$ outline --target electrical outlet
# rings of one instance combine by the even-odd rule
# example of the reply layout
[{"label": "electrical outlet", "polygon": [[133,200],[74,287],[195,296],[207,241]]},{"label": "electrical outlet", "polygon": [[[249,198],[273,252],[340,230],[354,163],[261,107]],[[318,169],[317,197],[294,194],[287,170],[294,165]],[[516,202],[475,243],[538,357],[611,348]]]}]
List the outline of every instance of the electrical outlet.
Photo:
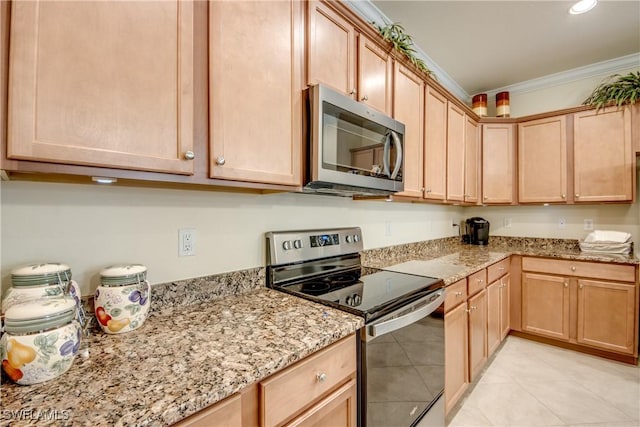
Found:
[{"label": "electrical outlet", "polygon": [[385,221],[385,236],[392,236],[392,225],[391,221]]},{"label": "electrical outlet", "polygon": [[510,217],[505,217],[504,220],[504,227],[507,228],[511,228],[512,226],[512,218]]},{"label": "electrical outlet", "polygon": [[558,228],[561,229],[565,229],[566,227],[566,222],[565,218],[560,218],[558,221]]},{"label": "electrical outlet", "polygon": [[594,224],[592,219],[584,219],[584,230],[590,231],[594,229]]},{"label": "electrical outlet", "polygon": [[195,244],[196,230],[192,228],[188,229],[179,229],[179,245],[178,249],[179,251],[179,256],[195,256]]}]

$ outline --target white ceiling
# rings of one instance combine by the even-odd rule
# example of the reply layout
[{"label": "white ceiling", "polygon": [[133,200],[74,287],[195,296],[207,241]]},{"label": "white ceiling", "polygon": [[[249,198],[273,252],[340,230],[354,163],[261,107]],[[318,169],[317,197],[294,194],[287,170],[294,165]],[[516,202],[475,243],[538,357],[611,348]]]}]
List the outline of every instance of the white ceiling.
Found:
[{"label": "white ceiling", "polygon": [[386,0],[373,2],[391,21],[402,24],[418,46],[463,89],[470,95],[485,92],[537,78],[640,52],[640,0],[601,0],[592,11],[581,15],[570,15],[568,11],[573,2],[560,0],[550,1],[418,1]]}]

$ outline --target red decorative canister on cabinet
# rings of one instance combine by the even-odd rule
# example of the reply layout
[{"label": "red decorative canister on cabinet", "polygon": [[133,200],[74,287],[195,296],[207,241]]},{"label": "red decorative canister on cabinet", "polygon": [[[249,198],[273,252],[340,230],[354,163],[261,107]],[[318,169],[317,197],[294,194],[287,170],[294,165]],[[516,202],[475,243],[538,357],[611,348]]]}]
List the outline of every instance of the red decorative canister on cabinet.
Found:
[{"label": "red decorative canister on cabinet", "polygon": [[483,117],[487,116],[487,93],[481,93],[473,96],[472,101],[472,109],[478,116]]},{"label": "red decorative canister on cabinet", "polygon": [[496,93],[496,117],[510,117],[510,109],[509,94],[508,90],[503,92]]}]

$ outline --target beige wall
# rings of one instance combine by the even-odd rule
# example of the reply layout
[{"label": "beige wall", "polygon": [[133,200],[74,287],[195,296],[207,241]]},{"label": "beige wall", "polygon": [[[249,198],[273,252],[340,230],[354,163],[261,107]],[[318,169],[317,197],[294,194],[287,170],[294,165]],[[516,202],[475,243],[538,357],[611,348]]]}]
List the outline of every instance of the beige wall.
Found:
[{"label": "beige wall", "polygon": [[[347,226],[359,226],[363,229],[365,249],[456,235],[459,231],[450,224],[462,220],[462,209],[443,206],[360,201],[339,197],[297,194],[254,195],[200,191],[141,189],[127,187],[19,182],[1,182],[2,269],[3,289],[10,286],[10,271],[18,266],[39,261],[54,261],[68,263],[84,294],[92,293],[98,283],[100,269],[114,263],[133,262],[148,266],[150,282],[157,283],[261,266],[265,264],[264,232],[271,230],[298,229]],[[178,258],[178,232],[180,228],[196,228],[196,256]],[[386,230],[390,223],[390,236]]]}]

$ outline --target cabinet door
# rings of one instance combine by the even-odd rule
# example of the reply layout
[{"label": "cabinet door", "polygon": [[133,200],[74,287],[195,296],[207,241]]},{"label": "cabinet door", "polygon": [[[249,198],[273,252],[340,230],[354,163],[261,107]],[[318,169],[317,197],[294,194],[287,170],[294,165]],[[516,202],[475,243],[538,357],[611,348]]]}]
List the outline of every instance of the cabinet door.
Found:
[{"label": "cabinet door", "polygon": [[520,203],[541,202],[567,202],[567,153],[566,116],[560,116],[520,123],[518,127],[518,161],[519,188],[518,199]]},{"label": "cabinet door", "polygon": [[514,199],[514,162],[515,164],[514,152],[515,148],[512,124],[483,124],[482,154],[482,178],[483,200],[483,204],[506,204],[513,203]]},{"label": "cabinet door", "polygon": [[394,118],[405,124],[403,169],[404,181],[404,191],[397,194],[413,197],[422,197],[423,191],[423,152],[424,144],[423,139],[424,83],[421,78],[400,64],[394,62]]},{"label": "cabinet door", "polygon": [[129,2],[97,2],[30,1],[12,3],[8,120],[8,158],[78,165],[91,165],[127,169],[189,174],[193,173],[193,162],[184,158],[193,148],[193,44],[194,40],[193,1]]},{"label": "cabinet door", "polygon": [[501,291],[501,282],[499,280],[490,284],[487,288],[487,350],[488,356],[492,355],[499,345],[501,341],[501,327],[500,323],[501,309],[500,297]]},{"label": "cabinet door", "polygon": [[427,85],[426,89],[425,106],[425,142],[424,165],[424,199],[443,200],[446,198],[446,178],[447,138],[447,98]]},{"label": "cabinet door", "polygon": [[466,125],[465,114],[463,110],[454,104],[448,103],[447,130],[447,200],[464,202],[464,193],[465,173],[464,169],[465,163],[465,139]]},{"label": "cabinet door", "polygon": [[469,311],[469,380],[473,381],[484,365],[487,359],[487,291],[484,290],[468,300]]},{"label": "cabinet door", "polygon": [[468,366],[468,343],[467,304],[463,303],[456,308],[446,313],[444,318],[445,328],[445,401],[446,412],[448,413],[465,391],[469,383]]},{"label": "cabinet door", "polygon": [[511,296],[510,293],[511,283],[510,274],[506,274],[503,278],[500,279],[500,341],[504,340],[511,328],[510,312],[511,308],[510,300]]},{"label": "cabinet door", "polygon": [[236,394],[201,411],[175,424],[176,427],[242,427],[242,413],[241,396]]},{"label": "cabinet door", "polygon": [[390,55],[364,35],[360,33],[359,37],[358,62],[358,100],[388,115],[392,115],[392,60]]},{"label": "cabinet door", "polygon": [[[308,74],[307,83],[311,85],[323,83],[344,94],[354,97],[356,93],[355,77],[356,73],[356,33],[354,27],[327,5],[317,1],[311,1],[308,6]],[[247,37],[269,45],[267,52],[273,52],[273,40],[269,37],[261,40],[247,32]],[[237,51],[239,55],[243,51]]]},{"label": "cabinet door", "polygon": [[302,41],[299,36],[302,30],[303,16],[302,3],[297,1],[268,2],[235,0],[222,2],[214,1],[209,4],[210,92],[210,174],[211,178],[290,185],[301,185],[302,98],[301,85]]},{"label": "cabinet door", "polygon": [[578,320],[577,341],[582,344],[627,354],[634,355],[634,347],[635,327],[637,323],[635,316],[635,299],[636,286],[632,284],[627,284],[597,281],[593,280],[578,279]]},{"label": "cabinet door", "polygon": [[465,174],[464,195],[464,203],[476,204],[479,203],[480,169],[481,149],[480,132],[480,128],[477,122],[471,118],[467,116],[465,122],[465,147],[464,151],[465,155],[464,174]]},{"label": "cabinet door", "polygon": [[631,111],[629,107],[620,109],[614,108],[608,108],[597,113],[593,110],[574,114],[574,186],[576,202],[615,201],[631,201],[633,197],[633,160],[631,134]]},{"label": "cabinet door", "polygon": [[343,427],[356,427],[357,423],[357,384],[354,378],[347,383],[299,416],[291,422],[285,425],[289,427],[334,427],[338,426]]},{"label": "cabinet door", "polygon": [[569,279],[563,277],[529,273],[523,273],[522,278],[522,330],[528,332],[563,340],[569,340]]}]

